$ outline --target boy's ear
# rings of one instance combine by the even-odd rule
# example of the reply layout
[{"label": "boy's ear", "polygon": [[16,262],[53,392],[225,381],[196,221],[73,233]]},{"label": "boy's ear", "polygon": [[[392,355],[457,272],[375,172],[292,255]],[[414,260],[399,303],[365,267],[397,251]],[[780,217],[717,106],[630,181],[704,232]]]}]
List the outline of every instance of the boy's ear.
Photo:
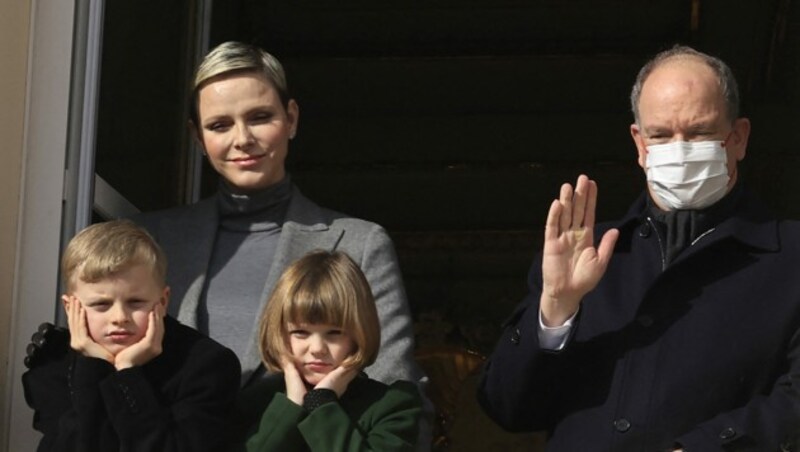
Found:
[{"label": "boy's ear", "polygon": [[63,294],[61,298],[63,309],[64,307],[65,312],[69,311],[70,304],[72,300],[72,296],[71,295]]},{"label": "boy's ear", "polygon": [[169,301],[170,294],[170,290],[169,286],[165,286],[160,300],[159,303],[166,309],[168,305]]}]

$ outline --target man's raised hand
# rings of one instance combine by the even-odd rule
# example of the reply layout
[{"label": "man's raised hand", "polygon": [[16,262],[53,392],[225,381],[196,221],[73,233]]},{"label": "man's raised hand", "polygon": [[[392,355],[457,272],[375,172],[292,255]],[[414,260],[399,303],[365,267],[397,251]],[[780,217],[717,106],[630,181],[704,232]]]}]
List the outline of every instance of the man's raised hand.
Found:
[{"label": "man's raised hand", "polygon": [[574,188],[569,184],[562,185],[559,198],[551,203],[545,227],[542,271],[543,275],[543,287],[540,307],[543,321],[546,326],[559,326],[577,312],[581,299],[595,287],[605,272],[619,234],[618,230],[612,229],[605,233],[598,246],[594,248],[593,233],[597,195],[597,184],[585,175],[580,175]]}]

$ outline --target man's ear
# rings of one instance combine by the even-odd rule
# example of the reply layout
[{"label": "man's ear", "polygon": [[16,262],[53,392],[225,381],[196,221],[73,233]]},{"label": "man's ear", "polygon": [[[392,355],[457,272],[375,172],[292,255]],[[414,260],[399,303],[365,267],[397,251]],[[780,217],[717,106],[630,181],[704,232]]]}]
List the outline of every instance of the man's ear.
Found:
[{"label": "man's ear", "polygon": [[736,159],[738,162],[745,158],[751,127],[750,119],[744,118],[737,118],[733,124],[733,129],[729,139],[725,144],[726,147]]},{"label": "man's ear", "polygon": [[646,169],[646,162],[647,150],[644,143],[644,139],[638,126],[635,122],[630,127],[630,132],[635,145],[637,149],[638,157],[637,161],[639,165],[642,169]]}]

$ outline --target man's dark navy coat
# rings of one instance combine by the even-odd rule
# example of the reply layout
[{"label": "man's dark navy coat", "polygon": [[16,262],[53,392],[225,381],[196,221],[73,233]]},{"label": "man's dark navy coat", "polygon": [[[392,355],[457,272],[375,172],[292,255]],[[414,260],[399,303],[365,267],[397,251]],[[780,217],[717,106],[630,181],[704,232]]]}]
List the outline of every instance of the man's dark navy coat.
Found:
[{"label": "man's dark navy coat", "polygon": [[[530,292],[513,315],[486,366],[478,396],[486,412],[500,425],[511,431],[548,430],[548,451],[657,451],[683,446],[688,452],[730,450],[772,451],[795,444],[800,422],[800,223],[776,221],[745,191],[732,215],[698,240],[664,268],[659,235],[648,220],[644,195],[618,226],[621,233],[608,268],[598,287],[585,297],[566,347],[558,352],[540,350],[537,337],[538,307],[541,290],[541,256],[534,261],[529,280]],[[598,226],[594,237],[599,238],[610,225]]]}]

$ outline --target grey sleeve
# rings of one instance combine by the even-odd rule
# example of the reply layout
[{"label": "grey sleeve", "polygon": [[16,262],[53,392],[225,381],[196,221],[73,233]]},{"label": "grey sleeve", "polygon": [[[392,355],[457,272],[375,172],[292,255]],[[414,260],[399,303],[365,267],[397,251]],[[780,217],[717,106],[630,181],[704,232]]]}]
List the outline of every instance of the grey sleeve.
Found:
[{"label": "grey sleeve", "polygon": [[415,383],[419,390],[423,406],[423,412],[419,426],[419,437],[417,443],[417,451],[429,451],[432,438],[432,428],[435,408],[426,395],[428,379],[416,362],[414,356],[414,332],[413,323],[397,258],[391,239],[383,228],[376,225],[364,239],[364,253],[360,265],[371,287],[375,300],[381,327],[381,347],[375,363],[365,369],[369,377],[390,385],[399,379]]}]

